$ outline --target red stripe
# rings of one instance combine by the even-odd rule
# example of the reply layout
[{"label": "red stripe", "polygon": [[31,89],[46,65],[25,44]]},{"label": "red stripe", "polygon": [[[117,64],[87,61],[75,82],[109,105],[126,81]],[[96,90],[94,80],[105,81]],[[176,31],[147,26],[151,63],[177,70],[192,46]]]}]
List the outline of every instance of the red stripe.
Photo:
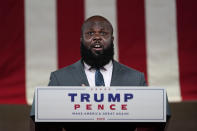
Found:
[{"label": "red stripe", "polygon": [[69,65],[75,62],[80,59],[80,29],[84,19],[84,1],[82,0],[59,0],[57,1],[57,5],[58,27],[58,67],[61,68],[67,65]]},{"label": "red stripe", "polygon": [[177,1],[177,17],[178,37],[178,43],[179,61],[180,77],[181,93],[183,100],[192,100],[197,99],[197,88],[196,84],[197,80],[197,52],[197,36],[196,38],[197,32],[197,24],[196,26],[197,20],[197,11],[196,4],[197,6],[197,1],[193,0],[194,1],[178,0]]},{"label": "red stripe", "polygon": [[0,45],[1,43],[0,52],[0,57],[1,55],[0,62],[0,103],[3,104],[26,104],[25,95],[25,51],[24,46],[25,48],[24,41],[24,1],[22,0],[4,0],[6,1],[1,1],[0,8]]},{"label": "red stripe", "polygon": [[145,36],[145,19],[144,4],[144,0],[118,0],[117,3],[118,23],[118,33],[119,39],[118,37],[119,47],[119,61],[124,64],[127,65],[147,74],[146,67],[146,55]]}]

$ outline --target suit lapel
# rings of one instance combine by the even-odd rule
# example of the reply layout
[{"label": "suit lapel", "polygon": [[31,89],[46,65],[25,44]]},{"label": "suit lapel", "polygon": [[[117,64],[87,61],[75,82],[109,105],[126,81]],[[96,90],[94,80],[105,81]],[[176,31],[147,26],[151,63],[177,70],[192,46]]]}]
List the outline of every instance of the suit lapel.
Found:
[{"label": "suit lapel", "polygon": [[80,86],[83,84],[85,84],[85,86],[89,86],[89,85],[86,74],[85,73],[83,65],[81,62],[81,60],[80,60],[74,64],[73,73],[73,75],[78,82]]},{"label": "suit lapel", "polygon": [[115,61],[113,61],[113,68],[111,82],[110,86],[119,86],[120,85],[119,80],[119,78],[122,78],[120,76],[121,72],[121,68],[119,67],[119,63],[118,63]]}]

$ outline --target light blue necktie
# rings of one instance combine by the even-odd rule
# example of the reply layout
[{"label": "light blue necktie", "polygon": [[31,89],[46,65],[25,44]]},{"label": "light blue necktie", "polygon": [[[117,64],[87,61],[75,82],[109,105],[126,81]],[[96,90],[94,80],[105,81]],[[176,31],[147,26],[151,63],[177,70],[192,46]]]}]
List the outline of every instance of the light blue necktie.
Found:
[{"label": "light blue necktie", "polygon": [[95,85],[98,86],[105,86],[105,85],[104,81],[103,76],[98,68],[97,70],[96,68],[95,77]]}]

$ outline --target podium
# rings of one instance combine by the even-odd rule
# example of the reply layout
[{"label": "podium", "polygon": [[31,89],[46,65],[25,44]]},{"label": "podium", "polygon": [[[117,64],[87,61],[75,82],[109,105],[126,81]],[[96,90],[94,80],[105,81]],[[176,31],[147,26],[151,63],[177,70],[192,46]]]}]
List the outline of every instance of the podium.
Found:
[{"label": "podium", "polygon": [[35,121],[37,125],[47,126],[53,128],[64,127],[69,130],[112,130],[120,130],[129,129],[133,130],[137,127],[143,127],[147,128],[151,127],[157,127],[161,129],[165,128],[166,118],[166,90],[162,88],[154,87],[62,87],[58,86],[56,87],[37,87],[35,91]]}]

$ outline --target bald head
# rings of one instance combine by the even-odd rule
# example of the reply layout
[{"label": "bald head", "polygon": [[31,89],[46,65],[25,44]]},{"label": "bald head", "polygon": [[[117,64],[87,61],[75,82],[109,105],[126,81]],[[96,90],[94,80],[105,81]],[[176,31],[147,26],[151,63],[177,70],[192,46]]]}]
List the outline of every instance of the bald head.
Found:
[{"label": "bald head", "polygon": [[93,16],[92,16],[85,20],[85,21],[82,26],[81,30],[81,34],[83,34],[85,28],[89,28],[90,26],[99,25],[104,27],[104,26],[110,29],[112,36],[113,34],[113,28],[111,23],[104,17],[97,15]]}]

